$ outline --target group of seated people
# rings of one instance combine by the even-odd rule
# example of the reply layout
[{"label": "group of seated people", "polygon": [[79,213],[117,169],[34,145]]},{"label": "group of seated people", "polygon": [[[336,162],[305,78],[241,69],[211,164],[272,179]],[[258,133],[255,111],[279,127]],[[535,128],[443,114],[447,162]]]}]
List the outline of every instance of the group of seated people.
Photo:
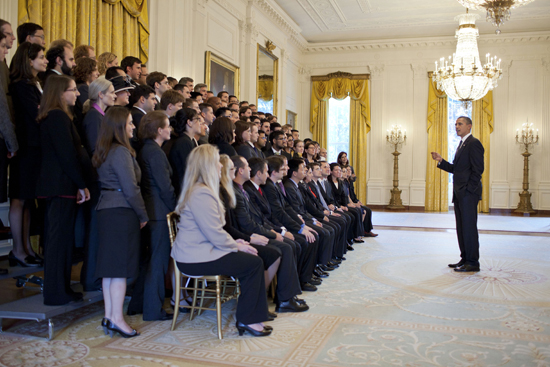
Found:
[{"label": "group of seated people", "polygon": [[[170,256],[174,258],[180,271],[188,276],[225,274],[239,278],[242,292],[237,306],[236,325],[241,335],[246,331],[255,336],[269,335],[273,329],[263,323],[278,316],[268,311],[267,290],[276,274],[275,312],[304,312],[310,307],[299,296],[303,291],[312,292],[345,260],[345,255],[364,236],[376,237],[372,230],[372,213],[354,194],[355,175],[344,151],[339,154],[337,163],[327,163],[327,151],[310,139],[299,140],[299,131],[288,125],[281,126],[274,115],[257,111],[255,106],[223,91],[214,96],[206,84],[195,84],[189,76],[177,80],[157,71],[149,72],[137,57],[126,56],[119,67],[117,56],[107,52],[96,58],[94,49],[86,45],[76,46],[65,40],[54,40],[46,52],[43,27],[29,22],[17,27],[18,47],[8,70],[3,58],[16,39],[10,24],[0,19],[0,150],[0,201],[7,202],[7,166],[9,162],[10,222],[14,244],[9,256],[10,266],[44,266],[44,305],[60,305],[81,300],[83,295],[70,287],[75,231],[84,235],[84,259],[80,280],[85,291],[103,289],[105,314],[102,325],[106,334],[133,337],[140,334],[124,320],[123,307],[128,282],[133,284],[127,315],[142,314],[145,321],[168,320],[173,316],[164,310],[165,276],[172,274]],[[30,245],[31,222],[42,222],[43,259]],[[166,216],[174,211],[179,214],[178,231],[172,250]],[[172,306],[176,296],[189,305],[190,295],[173,292]]]}]

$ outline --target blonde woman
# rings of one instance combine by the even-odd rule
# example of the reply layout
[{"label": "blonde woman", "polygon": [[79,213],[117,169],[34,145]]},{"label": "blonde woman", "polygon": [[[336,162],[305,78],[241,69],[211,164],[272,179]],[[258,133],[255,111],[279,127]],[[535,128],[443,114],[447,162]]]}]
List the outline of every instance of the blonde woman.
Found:
[{"label": "blonde woman", "polygon": [[182,273],[190,275],[211,275],[222,274],[237,277],[241,284],[241,293],[236,312],[237,326],[240,336],[246,331],[255,336],[269,336],[272,330],[266,329],[261,322],[268,321],[268,311],[264,279],[264,263],[257,255],[256,249],[242,241],[236,241],[222,228],[225,224],[225,209],[219,194],[221,171],[222,167],[217,147],[206,143],[194,149],[189,156],[180,197],[175,211],[180,214],[177,236],[171,254]]},{"label": "blonde woman", "polygon": [[118,59],[116,55],[110,52],[103,52],[97,59],[97,61],[98,65],[97,65],[100,76],[105,75],[106,70],[111,67],[115,66],[119,66],[119,64]]}]

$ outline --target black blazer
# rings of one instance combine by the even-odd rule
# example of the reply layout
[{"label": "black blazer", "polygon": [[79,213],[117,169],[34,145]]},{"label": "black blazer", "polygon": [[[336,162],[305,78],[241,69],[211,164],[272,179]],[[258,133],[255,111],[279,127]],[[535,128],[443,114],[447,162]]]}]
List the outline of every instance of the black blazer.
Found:
[{"label": "black blazer", "polygon": [[300,191],[304,199],[305,203],[306,210],[313,216],[321,221],[325,216],[324,209],[319,201],[317,197],[318,193],[315,193],[311,188],[311,187],[304,183],[300,183],[299,186]]},{"label": "black blazer", "polygon": [[243,186],[245,190],[248,194],[251,202],[262,214],[269,223],[272,228],[278,231],[282,225],[272,220],[272,213],[270,205],[265,195],[262,188],[262,195],[260,192],[254,185],[251,181],[247,181]]},{"label": "black blazer", "polygon": [[331,177],[329,175],[328,182],[331,188],[333,196],[335,200],[338,204],[338,206],[344,206],[348,204],[348,199],[344,189],[342,181],[338,178],[338,186],[337,188],[333,181]]},{"label": "black blazer", "polygon": [[359,200],[355,192],[354,183],[348,180],[347,180],[349,187],[349,195],[351,199],[354,203],[357,203]]},{"label": "black blazer", "polygon": [[29,84],[29,80],[20,80],[9,85],[9,91],[12,97],[15,119],[16,133],[20,147],[30,146],[35,147],[40,147],[40,126],[36,120],[38,115],[38,109],[42,95],[39,90],[36,84]]},{"label": "black blazer", "polygon": [[263,192],[270,204],[273,220],[278,222],[278,224],[285,227],[289,231],[296,234],[301,228],[301,222],[295,211],[290,206],[286,201],[284,196],[281,191],[269,177],[264,185],[261,186]]},{"label": "black blazer", "polygon": [[254,233],[265,236],[270,239],[276,239],[276,234],[270,231],[272,228],[265,223],[261,214],[253,205],[250,205],[249,201],[244,195],[238,185],[234,183],[234,189],[236,197],[236,206],[234,210],[237,221],[237,225],[239,230],[251,236]]},{"label": "black blazer", "polygon": [[237,153],[233,147],[228,143],[224,142],[219,142],[221,143],[213,144],[217,146],[219,150],[219,154],[225,154],[229,156],[230,157],[237,155]]},{"label": "black blazer", "polygon": [[235,145],[232,146],[235,148],[237,154],[244,157],[247,161],[248,160],[253,157],[256,157],[263,158],[258,156],[257,151],[254,150],[250,144],[245,142],[246,143]]},{"label": "black blazer", "polygon": [[157,143],[151,139],[147,139],[144,144],[138,155],[137,160],[140,166],[142,174],[141,181],[141,191],[149,219],[151,220],[166,221],[166,215],[175,209],[177,200],[171,179],[172,173],[172,169],[165,154]]},{"label": "black blazer", "polygon": [[484,148],[480,141],[471,134],[457,151],[452,164],[444,160],[439,163],[438,168],[453,174],[453,203],[456,198],[461,198],[468,193],[475,195],[481,200],[482,190],[481,177],[484,170]]},{"label": "black blazer", "polygon": [[73,109],[74,117],[73,121],[77,129],[78,134],[81,138],[84,137],[83,121],[84,117],[83,108],[84,103],[88,100],[89,92],[89,86],[85,83],[78,83],[77,88],[80,94],[77,98],[75,105]]},{"label": "black blazer", "polygon": [[174,141],[168,155],[168,158],[173,170],[172,183],[177,197],[180,194],[187,164],[187,159],[192,150],[196,147],[196,143],[186,134],[184,133]]},{"label": "black blazer", "polygon": [[104,116],[97,110],[95,108],[91,107],[84,117],[82,124],[83,129],[84,133],[84,145],[90,157],[92,156],[95,151],[96,145],[98,139],[99,131]]},{"label": "black blazer", "polygon": [[143,143],[139,137],[138,135],[139,127],[142,118],[146,114],[139,109],[134,107],[133,106],[130,110],[135,128],[133,134],[133,136],[130,140],[131,145],[133,149],[137,152],[142,148]]},{"label": "black blazer", "polygon": [[304,220],[310,220],[313,218],[307,211],[305,205],[305,201],[297,186],[295,184],[289,177],[284,181],[284,185],[286,192],[286,200],[294,210],[294,211],[302,216]]},{"label": "black blazer", "polygon": [[327,204],[328,205],[333,205],[338,207],[339,205],[336,201],[333,195],[331,186],[327,180],[325,183],[325,187],[318,182],[317,181],[317,185]]},{"label": "black blazer", "polygon": [[74,125],[68,115],[61,110],[56,109],[49,112],[47,117],[40,122],[42,153],[42,159],[40,172],[37,189],[37,196],[42,197],[65,196],[75,196],[77,193],[77,189],[83,189],[87,187],[84,177],[83,170],[83,163],[88,157],[84,157],[84,153],[81,147],[81,142]]},{"label": "black blazer", "polygon": [[232,238],[236,240],[238,239],[242,239],[250,243],[250,236],[240,231],[237,227],[237,220],[235,212],[233,208],[230,208],[229,200],[229,196],[226,190],[222,187],[220,187],[220,196],[223,202],[225,209],[225,220],[226,222],[223,228],[226,232],[228,232]]}]

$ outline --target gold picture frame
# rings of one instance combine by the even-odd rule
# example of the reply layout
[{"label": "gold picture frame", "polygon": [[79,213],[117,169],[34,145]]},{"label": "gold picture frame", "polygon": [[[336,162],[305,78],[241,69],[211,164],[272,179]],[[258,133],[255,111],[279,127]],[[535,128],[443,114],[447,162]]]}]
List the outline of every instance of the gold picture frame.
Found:
[{"label": "gold picture frame", "polygon": [[[273,98],[273,115],[277,116],[278,94],[278,58],[267,48],[257,44],[257,61],[256,96],[256,101],[259,107],[260,93],[261,88],[260,81],[271,79],[272,86],[271,91]],[[260,75],[260,57],[265,58],[271,60],[272,64],[273,74],[271,75]],[[274,49],[275,47],[271,48]]]},{"label": "gold picture frame", "polygon": [[294,112],[289,110],[286,110],[286,123],[292,125],[293,129],[296,129],[297,117],[297,113]]},{"label": "gold picture frame", "polygon": [[210,51],[206,51],[205,62],[205,83],[215,96],[222,91],[227,91],[230,95],[234,95],[238,98],[240,98],[240,68],[233,64],[214,54]]}]

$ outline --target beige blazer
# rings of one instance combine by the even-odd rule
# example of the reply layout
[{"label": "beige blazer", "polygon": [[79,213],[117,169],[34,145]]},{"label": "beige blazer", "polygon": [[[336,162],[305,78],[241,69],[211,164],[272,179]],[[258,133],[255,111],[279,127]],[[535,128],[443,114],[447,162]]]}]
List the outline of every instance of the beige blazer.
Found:
[{"label": "beige blazer", "polygon": [[178,232],[170,255],[178,262],[185,263],[197,263],[210,262],[218,259],[229,253],[238,251],[237,243],[233,239],[223,228],[222,218],[224,218],[223,209],[219,204],[215,194],[207,187],[203,184],[196,184],[190,198],[181,214],[178,224]]}]

